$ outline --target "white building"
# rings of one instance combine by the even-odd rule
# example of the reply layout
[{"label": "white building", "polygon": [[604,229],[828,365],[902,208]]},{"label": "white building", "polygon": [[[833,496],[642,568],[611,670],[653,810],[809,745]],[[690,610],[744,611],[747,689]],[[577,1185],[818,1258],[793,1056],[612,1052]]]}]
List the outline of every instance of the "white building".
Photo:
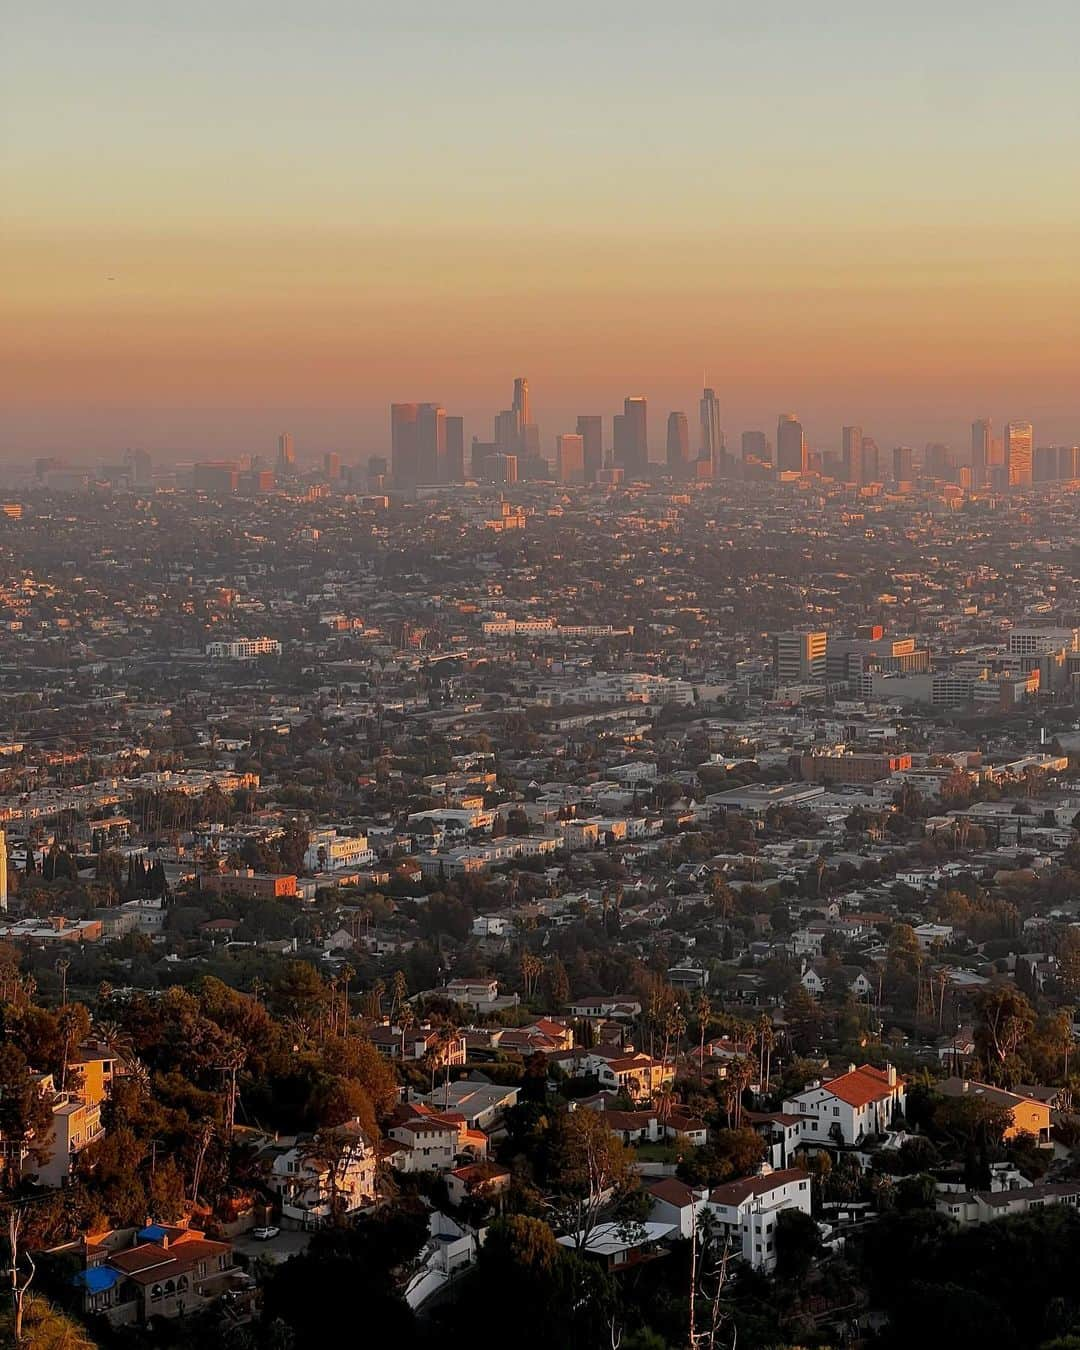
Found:
[{"label": "white building", "polygon": [[882,1134],[891,1127],[894,1115],[905,1110],[906,1088],[891,1064],[882,1069],[867,1065],[856,1068],[853,1064],[846,1073],[824,1083],[812,1082],[804,1091],[784,1101],[783,1112],[800,1117],[799,1142],[853,1146],[876,1134]]},{"label": "white building", "polygon": [[206,644],[206,654],[210,657],[216,659],[243,660],[253,659],[265,655],[281,655],[281,641],[267,637],[258,638],[240,638],[228,640],[216,640]]},{"label": "white building", "polygon": [[275,1157],[271,1169],[270,1184],[280,1197],[282,1217],[304,1228],[318,1227],[336,1212],[353,1212],[373,1202],[375,1195],[376,1151],[356,1120],[304,1143],[298,1142]]},{"label": "white building", "polygon": [[304,867],[309,871],[338,871],[348,868],[372,865],[376,860],[376,854],[369,846],[367,836],[356,836],[340,835],[335,828],[313,829],[309,834],[309,842],[304,858]]},{"label": "white building", "polygon": [[718,1230],[720,1236],[730,1239],[733,1250],[755,1269],[772,1270],[776,1265],[775,1228],[779,1214],[788,1209],[795,1209],[809,1215],[811,1211],[810,1173],[796,1168],[774,1171],[764,1163],[757,1175],[730,1182],[716,1188],[710,1194],[704,1210]]}]

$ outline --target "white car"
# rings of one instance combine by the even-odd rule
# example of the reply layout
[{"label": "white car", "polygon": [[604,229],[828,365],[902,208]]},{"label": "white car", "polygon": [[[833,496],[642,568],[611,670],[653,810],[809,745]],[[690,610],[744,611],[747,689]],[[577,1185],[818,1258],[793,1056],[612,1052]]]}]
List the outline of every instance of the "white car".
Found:
[{"label": "white car", "polygon": [[278,1236],[281,1230],[276,1226],[264,1226],[254,1228],[251,1235],[255,1240],[262,1241],[268,1241]]}]

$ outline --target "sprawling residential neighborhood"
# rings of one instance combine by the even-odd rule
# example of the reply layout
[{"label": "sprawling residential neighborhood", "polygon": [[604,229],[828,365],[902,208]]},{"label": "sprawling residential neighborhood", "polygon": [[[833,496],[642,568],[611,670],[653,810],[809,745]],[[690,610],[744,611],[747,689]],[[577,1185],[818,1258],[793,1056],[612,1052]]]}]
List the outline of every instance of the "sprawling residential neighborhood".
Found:
[{"label": "sprawling residential neighborhood", "polygon": [[1070,1346],[1080,1321],[1067,1264],[1080,1250],[1080,1106],[1076,1056],[1080,978],[1080,586],[1075,481],[1004,492],[924,471],[903,482],[855,484],[821,471],[716,482],[526,480],[391,492],[374,466],[271,483],[176,469],[142,485],[108,469],[72,485],[47,466],[0,515],[0,1157],[15,1302],[49,1304],[94,1345],[302,1349],[344,1342],[452,1347],[487,1337],[527,1347],[896,1346],[916,1338],[1004,1347]]}]

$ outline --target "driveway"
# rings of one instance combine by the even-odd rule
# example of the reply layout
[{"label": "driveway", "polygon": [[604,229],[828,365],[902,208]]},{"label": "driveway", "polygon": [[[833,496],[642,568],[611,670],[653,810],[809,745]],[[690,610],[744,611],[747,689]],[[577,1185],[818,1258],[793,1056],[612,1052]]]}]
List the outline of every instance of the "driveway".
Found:
[{"label": "driveway", "polygon": [[306,1250],[312,1236],[310,1232],[284,1230],[271,1240],[257,1240],[248,1233],[240,1235],[233,1240],[234,1251],[241,1254],[250,1261],[258,1257],[269,1257],[278,1264]]}]

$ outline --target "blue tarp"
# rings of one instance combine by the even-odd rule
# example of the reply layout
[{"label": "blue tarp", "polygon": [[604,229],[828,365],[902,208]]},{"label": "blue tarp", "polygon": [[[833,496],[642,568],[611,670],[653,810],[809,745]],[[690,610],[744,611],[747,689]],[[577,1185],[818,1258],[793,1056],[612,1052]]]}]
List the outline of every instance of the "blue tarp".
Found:
[{"label": "blue tarp", "polygon": [[73,1283],[84,1286],[92,1293],[101,1293],[113,1287],[120,1279],[120,1273],[108,1265],[98,1265],[86,1269],[75,1276]]},{"label": "blue tarp", "polygon": [[161,1226],[156,1224],[152,1224],[145,1227],[138,1232],[137,1236],[140,1241],[159,1241],[166,1236],[166,1230]]}]

